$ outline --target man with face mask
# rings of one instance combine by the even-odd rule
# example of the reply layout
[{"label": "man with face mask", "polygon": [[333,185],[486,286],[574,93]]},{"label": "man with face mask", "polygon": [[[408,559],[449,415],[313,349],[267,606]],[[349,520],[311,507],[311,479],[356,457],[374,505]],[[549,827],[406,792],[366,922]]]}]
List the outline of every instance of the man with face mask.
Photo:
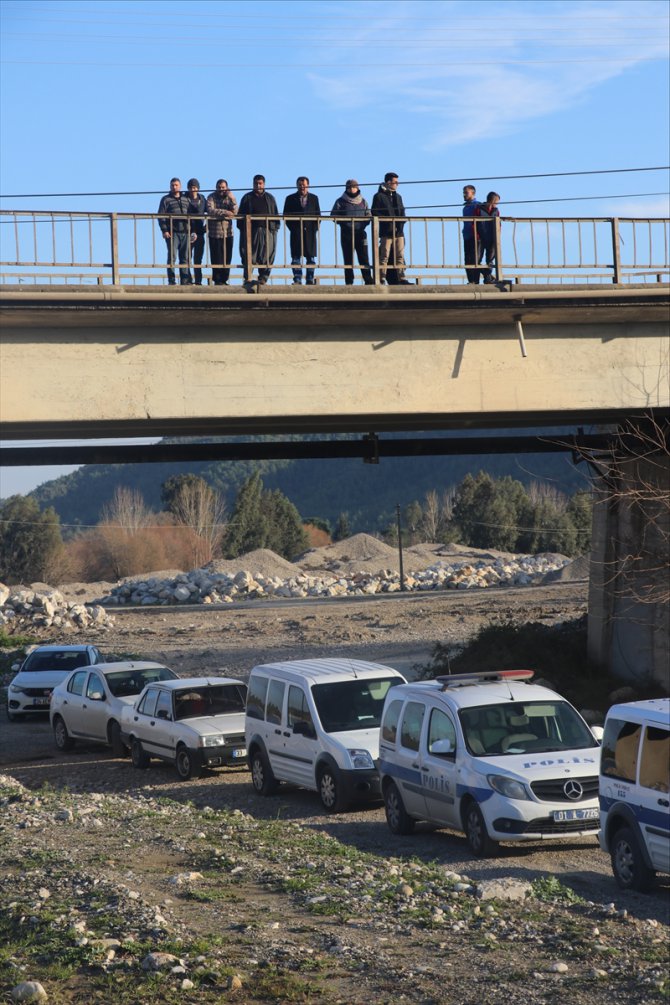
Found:
[{"label": "man with face mask", "polygon": [[[240,202],[237,225],[240,231],[240,250],[245,270],[248,264],[255,263],[259,266],[258,273],[258,281],[261,286],[267,283],[271,273],[271,266],[274,262],[276,250],[276,237],[281,222],[277,219],[268,219],[279,215],[276,201],[273,195],[265,190],[265,176],[258,174],[253,178],[253,190],[245,194]],[[247,248],[246,216],[258,218],[251,221],[251,248]]]},{"label": "man with face mask", "polygon": [[169,285],[175,285],[176,281],[174,265],[178,257],[180,266],[179,273],[180,283],[184,285],[191,284],[191,275],[188,267],[189,257],[189,245],[188,230],[186,218],[189,211],[189,201],[187,195],[181,192],[181,182],[179,178],[175,177],[171,179],[169,193],[162,197],[158,211],[159,217],[158,224],[167,247],[167,276]]},{"label": "man with face mask", "polygon": [[344,193],[336,201],[331,211],[331,217],[347,217],[351,220],[339,220],[341,244],[345,267],[345,283],[351,286],[354,282],[353,258],[355,249],[365,285],[374,284],[369,259],[366,229],[369,225],[371,216],[370,208],[361,194],[358,182],[354,179],[349,179],[346,184]]},{"label": "man with face mask", "polygon": [[232,222],[238,211],[236,199],[229,190],[227,180],[219,179],[216,183],[216,190],[207,198],[208,232],[213,285],[226,285],[229,279],[233,250],[234,236]]}]

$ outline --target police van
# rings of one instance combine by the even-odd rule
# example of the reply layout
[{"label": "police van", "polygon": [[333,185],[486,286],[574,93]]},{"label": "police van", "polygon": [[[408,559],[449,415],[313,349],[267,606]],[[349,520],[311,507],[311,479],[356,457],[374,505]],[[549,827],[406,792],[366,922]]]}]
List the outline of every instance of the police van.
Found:
[{"label": "police van", "polygon": [[589,726],[569,702],[548,688],[530,683],[533,670],[505,670],[497,672],[454,675],[395,687],[387,695],[382,718],[378,764],[389,829],[396,834],[409,834],[418,820],[465,833],[471,852],[478,857],[494,856],[501,841],[523,842],[567,836],[597,835],[599,825],[598,774],[602,728]]},{"label": "police van", "polygon": [[600,841],[602,848],[610,854],[614,877],[622,889],[646,890],[652,885],[656,872],[670,873],[670,698],[616,704],[610,708],[605,721],[600,778]]}]

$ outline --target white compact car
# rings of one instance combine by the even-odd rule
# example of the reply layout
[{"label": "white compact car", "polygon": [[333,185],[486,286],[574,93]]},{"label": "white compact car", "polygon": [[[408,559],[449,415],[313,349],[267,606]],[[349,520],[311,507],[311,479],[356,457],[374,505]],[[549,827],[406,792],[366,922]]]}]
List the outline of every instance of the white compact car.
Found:
[{"label": "white compact car", "polygon": [[244,765],[246,756],[244,733],[244,713],[247,687],[242,681],[216,677],[212,678],[188,678],[159,682],[147,686],[133,706],[127,706],[122,710],[121,739],[130,748],[133,766],[142,769],[148,767],[151,757],[173,762],[182,781],[198,775],[202,769],[225,765]]},{"label": "white compact car", "polygon": [[65,680],[55,687],[51,695],[50,719],[57,748],[64,751],[72,748],[76,739],[110,745],[115,757],[125,756],[128,750],[121,740],[120,729],[121,715],[124,705],[133,704],[137,696],[147,684],[178,678],[173,671],[157,663],[143,661],[129,662],[100,663],[73,671]]},{"label": "white compact car", "polygon": [[600,846],[610,854],[614,876],[620,888],[645,891],[652,885],[656,872],[670,873],[670,698],[617,704],[609,709],[605,723],[600,774]]},{"label": "white compact car", "polygon": [[21,664],[14,664],[11,669],[19,671],[9,685],[7,695],[7,717],[12,722],[20,720],[27,713],[48,712],[52,690],[75,668],[88,666],[102,661],[102,655],[96,646],[81,644],[79,645],[43,645],[34,647]]},{"label": "white compact car", "polygon": [[375,764],[379,747],[379,729],[383,704],[389,689],[404,682],[401,674],[387,666],[349,659],[316,659],[260,665],[251,670],[246,715],[246,741],[253,786],[260,795],[269,795],[280,781],[290,782],[318,792],[324,808],[331,813],[343,810],[354,798],[379,795],[379,779]]},{"label": "white compact car", "polygon": [[598,830],[598,804],[599,726],[592,731],[572,705],[550,689],[529,683],[533,670],[455,675],[401,686],[387,694],[381,727],[379,768],[388,824],[393,833],[410,833],[418,819],[465,833],[472,853],[479,858],[495,854],[500,841],[528,841],[566,836],[596,835]]}]

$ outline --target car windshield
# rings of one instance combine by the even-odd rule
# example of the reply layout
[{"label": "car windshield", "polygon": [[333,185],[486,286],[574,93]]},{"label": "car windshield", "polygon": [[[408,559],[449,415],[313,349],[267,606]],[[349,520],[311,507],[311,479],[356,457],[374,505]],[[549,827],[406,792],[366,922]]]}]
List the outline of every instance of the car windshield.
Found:
[{"label": "car windshield", "polygon": [[219,686],[215,685],[198,688],[192,688],[176,691],[174,697],[175,719],[180,720],[205,716],[214,716],[229,713],[243,713],[245,709],[246,695],[246,685],[228,684]]},{"label": "car windshield", "polygon": [[567,702],[559,700],[514,702],[460,709],[459,716],[468,750],[474,755],[495,756],[525,753],[558,752],[563,750],[588,748],[597,746],[596,740],[580,716]]},{"label": "car windshield", "polygon": [[366,679],[360,678],[334,683],[312,685],[312,692],[317,711],[324,730],[329,733],[380,727],[385,697],[390,687],[403,683],[402,677]]},{"label": "car windshield", "polygon": [[63,651],[36,651],[30,654],[21,668],[21,672],[47,672],[60,671],[67,673],[82,666],[90,665],[87,651],[77,651],[65,650]]},{"label": "car windshield", "polygon": [[156,667],[118,671],[106,674],[107,683],[112,696],[117,697],[132,696],[140,693],[147,684],[178,678],[176,674],[167,667]]}]

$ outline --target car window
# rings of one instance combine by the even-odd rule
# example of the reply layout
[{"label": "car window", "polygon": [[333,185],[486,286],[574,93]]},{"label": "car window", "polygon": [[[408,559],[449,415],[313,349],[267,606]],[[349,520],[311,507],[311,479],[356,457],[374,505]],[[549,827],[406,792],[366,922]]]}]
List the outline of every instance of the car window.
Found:
[{"label": "car window", "polygon": [[647,726],[642,745],[640,760],[640,785],[667,794],[670,790],[670,730],[659,727]]},{"label": "car window", "polygon": [[640,724],[614,718],[609,718],[606,723],[602,744],[601,767],[601,773],[607,776],[618,778],[626,781],[635,782],[637,773],[638,752],[642,728]]},{"label": "car window", "polygon": [[172,695],[166,691],[160,691],[158,697],[155,709],[156,717],[162,710],[168,714],[164,717],[170,720],[172,719]]},{"label": "car window", "polygon": [[400,713],[402,706],[402,700],[394,700],[389,705],[384,716],[382,727],[382,737],[385,741],[396,744],[397,730]]},{"label": "car window", "polygon": [[139,707],[139,711],[146,715],[151,716],[155,714],[156,703],[158,695],[158,689],[154,688],[149,688],[141,702]]},{"label": "car window", "polygon": [[276,680],[272,680],[269,685],[266,712],[266,721],[275,724],[281,724],[282,710],[285,687],[285,683]]},{"label": "car window", "polygon": [[146,685],[164,680],[177,679],[177,675],[165,666],[140,669],[136,668],[122,671],[116,671],[106,674],[106,678],[109,689],[115,697],[129,696],[141,693]]},{"label": "car window", "polygon": [[199,688],[189,688],[175,692],[174,697],[175,719],[180,720],[205,716],[214,716],[244,712],[246,695],[246,688],[243,684],[209,685]]},{"label": "car window", "polygon": [[394,676],[387,678],[366,678],[362,677],[335,683],[313,685],[311,690],[318,715],[324,729],[329,733],[350,730],[379,728],[386,695],[390,688],[405,681],[402,677]]},{"label": "car window", "polygon": [[87,675],[87,671],[79,671],[72,675],[67,687],[68,692],[77,695],[82,695],[85,681]]},{"label": "car window", "polygon": [[408,702],[405,708],[402,720],[401,737],[401,745],[408,749],[418,751],[422,725],[425,713],[425,704],[416,702]]},{"label": "car window", "polygon": [[91,672],[86,690],[86,694],[87,698],[91,698],[93,694],[97,693],[100,694],[105,695],[105,689],[102,681],[99,675]]},{"label": "car window", "polygon": [[[449,716],[440,709],[434,708],[430,713],[428,740],[428,751],[432,753],[432,747],[435,742],[445,740],[451,741],[451,751],[455,753],[456,745],[456,732],[454,724]],[[450,756],[440,752],[437,756]]]},{"label": "car window", "polygon": [[304,691],[298,686],[292,685],[289,687],[288,702],[288,726],[291,727],[297,722],[303,722],[308,724],[313,729],[313,722]]},{"label": "car window", "polygon": [[259,675],[254,675],[250,678],[247,698],[246,711],[248,718],[263,719],[265,714],[265,706],[269,679]]},{"label": "car window", "polygon": [[85,651],[53,651],[45,652],[35,651],[29,655],[22,667],[22,671],[36,672],[47,671],[58,671],[69,672],[80,667],[90,665],[89,654]]}]

